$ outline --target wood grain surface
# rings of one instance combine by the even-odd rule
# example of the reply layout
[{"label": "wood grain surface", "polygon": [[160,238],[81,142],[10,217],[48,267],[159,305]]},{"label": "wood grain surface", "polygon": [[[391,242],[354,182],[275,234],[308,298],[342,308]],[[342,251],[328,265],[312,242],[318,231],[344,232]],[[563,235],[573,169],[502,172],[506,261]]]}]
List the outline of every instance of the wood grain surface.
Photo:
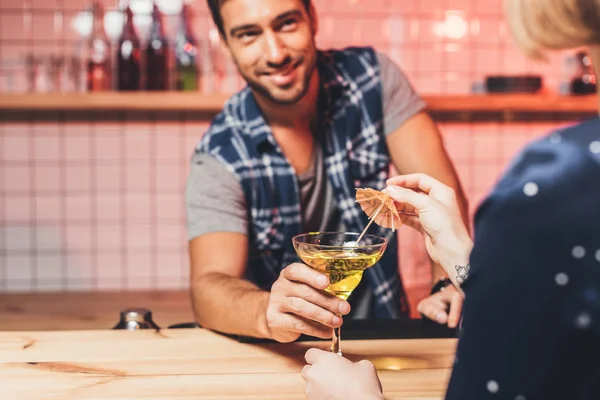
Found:
[{"label": "wood grain surface", "polygon": [[91,292],[71,293],[67,292],[49,293],[4,294],[0,295],[0,331],[70,330],[91,329],[110,329],[119,321],[120,311],[126,308],[142,307],[150,309],[153,313],[153,319],[161,328],[165,328],[173,324],[187,322],[193,322],[194,318],[191,306],[189,293],[185,291],[107,292]]},{"label": "wood grain surface", "polygon": [[[0,333],[0,399],[40,400],[103,399],[138,399],[252,400],[265,399],[298,400],[305,399],[300,371],[304,364],[303,356],[307,348],[315,346],[327,349],[327,342],[280,344],[246,344],[203,329],[173,329],[156,331],[80,331],[6,332]],[[345,341],[344,346],[345,356],[355,361],[366,359],[373,361],[378,368],[387,399],[440,400],[443,396],[449,376],[456,344],[454,339],[391,340]]]}]

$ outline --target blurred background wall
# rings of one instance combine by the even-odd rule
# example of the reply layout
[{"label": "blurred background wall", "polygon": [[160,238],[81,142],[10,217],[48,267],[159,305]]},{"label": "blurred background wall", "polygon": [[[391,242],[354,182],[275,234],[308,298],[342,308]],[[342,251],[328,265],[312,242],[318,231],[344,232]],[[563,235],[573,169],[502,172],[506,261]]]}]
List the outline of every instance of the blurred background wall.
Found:
[{"label": "blurred background wall", "polygon": [[[5,112],[0,121],[0,292],[165,289],[187,289],[189,278],[183,195],[191,152],[210,122],[189,112],[172,113],[163,118],[160,113],[98,112],[72,113],[67,110],[47,113],[29,110],[17,116]],[[499,0],[314,0],[320,19],[318,42],[322,48],[369,44],[387,53],[399,64],[421,95],[468,95],[482,92],[487,75],[538,74],[543,78],[543,91],[565,95],[570,75],[571,53],[555,53],[547,64],[534,64],[519,53],[508,36]],[[81,0],[0,0],[0,90],[2,96],[29,93],[85,91],[85,63],[91,51],[87,40],[94,21],[88,4]],[[513,121],[502,117],[478,121],[458,118],[441,121],[439,126],[469,198],[472,213],[515,152],[530,140],[567,121],[546,117]],[[197,41],[197,54],[199,91],[208,94],[233,92],[243,83],[220,52],[205,0],[188,1],[192,14],[190,28]],[[402,274],[408,287],[427,287],[429,278],[422,266],[427,262],[418,238],[403,231],[401,241]],[[119,10],[127,4],[113,0],[104,0],[104,28],[114,50],[122,32],[124,17]],[[169,40],[174,47],[180,25],[181,0],[157,0]],[[152,22],[152,0],[131,0],[136,30],[144,45]],[[176,90],[175,78],[171,78],[169,90]]]}]

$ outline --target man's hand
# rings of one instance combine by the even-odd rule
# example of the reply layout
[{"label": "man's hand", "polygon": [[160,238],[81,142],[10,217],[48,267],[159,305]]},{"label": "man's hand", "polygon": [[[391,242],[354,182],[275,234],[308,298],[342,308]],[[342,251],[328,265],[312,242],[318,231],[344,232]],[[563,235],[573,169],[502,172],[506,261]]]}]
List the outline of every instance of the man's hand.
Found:
[{"label": "man's hand", "polygon": [[442,290],[422,300],[417,307],[418,312],[422,314],[425,317],[441,324],[448,324],[448,327],[453,328],[457,327],[460,320],[463,304],[463,297],[459,291],[452,285],[449,285]]},{"label": "man's hand", "polygon": [[351,304],[323,291],[330,284],[327,276],[314,270],[304,264],[294,263],[282,270],[278,279],[272,286],[266,315],[267,325],[271,338],[279,342],[291,342],[295,340],[302,334],[326,339],[331,338],[333,333],[332,328],[341,326],[343,319],[339,316],[349,314]]},{"label": "man's hand", "polygon": [[306,381],[305,394],[309,400],[383,400],[382,388],[375,368],[371,362],[365,360],[355,363],[334,353],[313,348],[306,352],[305,359],[308,364],[302,370],[302,378]]}]

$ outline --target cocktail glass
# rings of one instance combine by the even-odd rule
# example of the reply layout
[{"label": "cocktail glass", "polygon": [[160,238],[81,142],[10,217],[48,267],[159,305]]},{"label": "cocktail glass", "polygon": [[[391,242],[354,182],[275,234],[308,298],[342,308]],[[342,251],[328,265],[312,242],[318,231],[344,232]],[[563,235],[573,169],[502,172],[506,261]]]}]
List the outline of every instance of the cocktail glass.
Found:
[{"label": "cocktail glass", "polygon": [[[364,270],[376,264],[384,253],[387,246],[387,239],[375,235],[365,234],[361,237],[361,233],[339,232],[320,232],[297,235],[292,238],[295,251],[305,264],[329,277],[329,284],[325,291],[346,301],[361,280]],[[341,328],[337,327],[333,331],[331,351],[341,355]]]}]

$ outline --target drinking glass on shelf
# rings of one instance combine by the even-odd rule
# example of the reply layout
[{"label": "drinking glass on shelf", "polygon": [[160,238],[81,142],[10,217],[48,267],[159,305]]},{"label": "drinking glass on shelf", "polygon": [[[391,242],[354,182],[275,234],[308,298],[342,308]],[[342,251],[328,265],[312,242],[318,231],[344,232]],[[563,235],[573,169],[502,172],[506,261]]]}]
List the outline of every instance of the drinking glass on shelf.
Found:
[{"label": "drinking glass on shelf", "polygon": [[[368,234],[361,237],[361,233],[341,232],[325,232],[321,233],[310,233],[294,236],[292,240],[295,251],[303,262],[310,267],[328,276],[330,284],[325,291],[346,301],[361,281],[364,271],[378,262],[385,252],[388,242],[386,238]],[[334,328],[332,342],[331,351],[341,355],[341,327]],[[361,241],[357,244],[359,237]]]}]

